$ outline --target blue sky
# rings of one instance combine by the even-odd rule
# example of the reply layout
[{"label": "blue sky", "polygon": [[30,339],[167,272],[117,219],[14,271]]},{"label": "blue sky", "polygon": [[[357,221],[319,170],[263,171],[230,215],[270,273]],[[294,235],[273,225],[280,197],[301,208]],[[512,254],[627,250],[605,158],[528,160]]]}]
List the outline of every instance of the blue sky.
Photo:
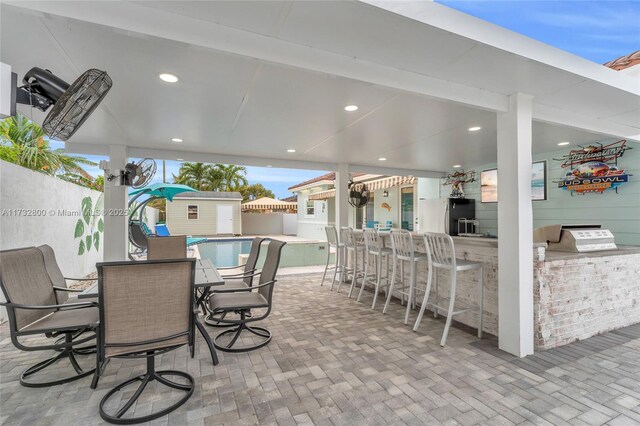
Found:
[{"label": "blue sky", "polygon": [[[292,195],[288,190],[288,188],[298,183],[315,177],[327,172],[307,170],[299,170],[259,167],[247,167],[247,177],[250,184],[257,183],[261,183],[267,188],[272,190],[278,198],[283,198]],[[177,175],[181,163],[176,161],[166,161],[166,174],[167,182],[173,182],[172,176]],[[157,159],[157,170],[152,183],[162,182],[162,161]],[[85,166],[87,172],[95,177],[103,172],[96,166]],[[108,158],[97,156],[83,156],[86,158],[97,163],[101,160]],[[64,148],[64,144],[56,141],[51,141],[52,148]]]},{"label": "blue sky", "polygon": [[640,1],[579,1],[443,1],[439,3],[490,22],[598,63],[604,63],[640,49]]},{"label": "blue sky", "polygon": [[[447,6],[482,19],[598,63],[603,63],[640,49],[640,1],[481,1],[446,1],[437,1]],[[288,187],[319,175],[324,172],[272,168],[248,167],[247,177],[250,183],[261,183],[275,193],[278,198],[289,197]],[[167,178],[170,182],[172,174],[177,174],[179,163],[175,161],[167,161]],[[162,164],[159,160],[155,183],[162,181]],[[86,170],[95,176],[101,171],[97,167]],[[89,159],[97,162],[103,158],[90,156]],[[56,147],[63,147],[62,143],[51,143]]]}]

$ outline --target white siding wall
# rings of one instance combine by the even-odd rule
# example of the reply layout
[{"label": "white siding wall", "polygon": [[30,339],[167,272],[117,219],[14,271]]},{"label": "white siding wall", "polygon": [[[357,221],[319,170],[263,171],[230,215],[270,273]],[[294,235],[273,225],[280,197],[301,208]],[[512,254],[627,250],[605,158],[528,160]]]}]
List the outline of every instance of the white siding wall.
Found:
[{"label": "white siding wall", "polygon": [[333,198],[326,200],[318,200],[314,201],[314,216],[307,215],[307,201],[309,196],[309,192],[302,192],[298,194],[298,227],[297,234],[299,237],[314,240],[326,240],[325,227],[330,223],[334,223],[334,206],[335,202]]},{"label": "white siding wall", "polygon": [[[241,200],[235,200],[193,199],[174,199],[173,202],[167,202],[166,213],[166,220],[167,226],[172,234],[177,235],[189,235],[200,236],[217,235],[217,206],[222,205],[229,205],[233,206],[233,234],[242,234],[241,207]],[[188,220],[187,209],[188,205],[198,205],[198,219],[194,220]]]},{"label": "white siding wall", "polygon": [[[640,145],[631,143],[635,149],[627,151],[619,161],[619,166],[631,175],[629,182],[619,186],[618,191],[608,190],[601,194],[570,195],[568,191],[558,188],[556,181],[563,177],[567,170],[560,167],[561,162],[553,160],[567,153],[568,149],[544,154],[534,155],[534,161],[547,160],[547,201],[533,201],[533,211],[534,227],[552,224],[566,224],[577,223],[600,224],[614,233],[616,243],[624,245],[640,245]],[[497,203],[481,203],[480,186],[480,171],[495,168],[495,163],[468,168],[468,170],[476,170],[478,181],[463,186],[467,198],[476,199],[476,217],[480,222],[480,232],[498,235]],[[442,186],[441,197],[449,197],[450,186]]]}]

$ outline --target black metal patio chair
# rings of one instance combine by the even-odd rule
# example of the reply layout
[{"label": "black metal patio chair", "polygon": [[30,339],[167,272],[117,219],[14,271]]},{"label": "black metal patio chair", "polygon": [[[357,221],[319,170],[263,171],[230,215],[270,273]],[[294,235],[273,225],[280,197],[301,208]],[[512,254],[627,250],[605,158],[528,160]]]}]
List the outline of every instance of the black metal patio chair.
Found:
[{"label": "black metal patio chair", "polygon": [[[234,288],[219,291],[210,295],[207,302],[207,309],[210,314],[216,315],[231,312],[236,312],[240,315],[239,319],[220,318],[219,323],[236,327],[220,332],[214,339],[215,348],[228,352],[242,352],[254,350],[264,346],[270,342],[272,337],[271,332],[265,328],[248,325],[254,322],[264,320],[271,313],[274,286],[276,282],[275,278],[280,261],[282,249],[287,243],[277,240],[271,240],[268,246],[266,258],[261,272],[252,275],[259,276],[259,281],[257,286],[242,288]],[[245,330],[261,338],[259,343],[248,346],[234,347],[241,335]],[[221,341],[230,336],[230,341],[225,344]],[[250,318],[246,313],[252,312]],[[257,314],[256,311],[263,311]]]},{"label": "black metal patio chair", "polygon": [[[81,345],[94,339],[96,335],[75,339],[82,332],[96,330],[99,317],[96,301],[91,301],[59,303],[55,293],[69,291],[66,287],[54,287],[45,265],[42,251],[34,247],[19,249],[0,251],[0,287],[7,301],[0,304],[7,308],[11,341],[16,348],[26,351],[56,350],[57,354],[28,368],[21,374],[20,383],[27,387],[44,387],[70,382],[92,374],[93,370],[83,371],[75,356],[82,353],[75,350]],[[76,374],[61,379],[44,381],[31,381],[30,377],[63,359],[68,359]],[[24,336],[44,335],[49,338],[64,336],[64,340],[49,344],[25,345],[21,341]]]},{"label": "black metal patio chair", "polygon": [[[225,285],[206,290],[213,293],[238,288],[247,288],[252,286],[254,277],[257,270],[256,268],[261,249],[261,245],[267,238],[255,237],[252,241],[249,255],[245,264],[243,265],[228,267],[221,267],[217,268],[218,271],[233,270],[243,267],[242,273],[228,274],[221,273]],[[206,324],[213,327],[229,327],[229,324],[222,323],[218,320],[227,316],[228,312],[224,312],[218,317],[212,314],[208,315],[205,319]],[[252,315],[248,312],[247,316]]]},{"label": "black metal patio chair", "polygon": [[[195,317],[194,303],[195,259],[184,258],[171,260],[151,260],[135,262],[110,262],[97,264],[100,305],[100,324],[97,331],[98,347],[97,366],[91,388],[95,389],[109,361],[113,358],[146,358],[147,369],[145,373],[125,381],[109,391],[100,402],[100,415],[106,421],[118,424],[130,424],[150,421],[165,415],[178,408],[190,398],[195,388],[193,377],[184,372],[173,370],[156,371],[155,357],[185,345],[189,345],[192,355],[195,341],[194,329]],[[157,411],[138,417],[126,416],[147,386],[153,381],[184,393],[178,400]],[[124,389],[139,381],[139,386],[132,395]],[[182,383],[171,380],[166,376],[178,376]],[[154,406],[163,403],[158,401]]]},{"label": "black metal patio chair", "polygon": [[[75,278],[65,277],[60,268],[57,262],[54,250],[48,245],[42,245],[37,247],[42,253],[46,270],[54,287],[56,300],[58,304],[62,304],[84,302],[98,302],[97,298],[89,298],[80,300],[76,297],[70,297],[70,294],[82,293],[85,290],[79,289],[70,289],[67,285],[67,281],[94,281],[98,278]],[[81,355],[85,355],[95,353],[95,343],[85,347],[73,347],[70,349],[74,354]],[[79,330],[71,339],[75,340],[88,332],[93,333],[93,328]],[[66,338],[62,336],[55,343],[60,343]]]},{"label": "black metal patio chair", "polygon": [[187,244],[185,236],[168,236],[170,237],[152,238],[147,239],[147,259],[150,260],[179,259],[187,257]]}]

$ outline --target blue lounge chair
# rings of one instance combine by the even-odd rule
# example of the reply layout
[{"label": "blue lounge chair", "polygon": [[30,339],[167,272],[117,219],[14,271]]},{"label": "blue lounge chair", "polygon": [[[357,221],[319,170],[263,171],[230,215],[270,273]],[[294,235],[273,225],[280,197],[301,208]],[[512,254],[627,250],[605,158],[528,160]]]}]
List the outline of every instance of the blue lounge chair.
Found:
[{"label": "blue lounge chair", "polygon": [[[156,236],[160,237],[171,236],[171,234],[166,225],[167,224],[156,224],[155,226]],[[197,237],[187,237],[187,246],[196,245],[207,241],[207,238]],[[145,233],[148,229],[145,223]],[[149,233],[148,235],[153,235]]]}]

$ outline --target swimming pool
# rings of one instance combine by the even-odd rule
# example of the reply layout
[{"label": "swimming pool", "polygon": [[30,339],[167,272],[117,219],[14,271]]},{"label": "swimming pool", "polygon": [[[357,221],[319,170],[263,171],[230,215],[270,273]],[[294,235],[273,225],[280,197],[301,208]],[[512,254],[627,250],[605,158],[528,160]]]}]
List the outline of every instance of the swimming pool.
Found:
[{"label": "swimming pool", "polygon": [[[249,254],[251,245],[252,238],[240,238],[236,239],[213,239],[198,245],[201,259],[209,259],[216,267],[224,267],[235,266],[239,264],[238,257],[242,254]],[[283,249],[280,263],[280,267],[308,266],[320,265],[324,265],[326,261],[327,251],[327,242],[293,242],[287,244]],[[263,245],[258,262],[258,268],[262,265],[267,251]]]},{"label": "swimming pool", "polygon": [[238,265],[238,256],[241,254],[249,254],[252,238],[246,239],[234,239],[208,240],[207,242],[197,245],[202,259],[208,259],[215,265],[219,267],[226,267]]}]

